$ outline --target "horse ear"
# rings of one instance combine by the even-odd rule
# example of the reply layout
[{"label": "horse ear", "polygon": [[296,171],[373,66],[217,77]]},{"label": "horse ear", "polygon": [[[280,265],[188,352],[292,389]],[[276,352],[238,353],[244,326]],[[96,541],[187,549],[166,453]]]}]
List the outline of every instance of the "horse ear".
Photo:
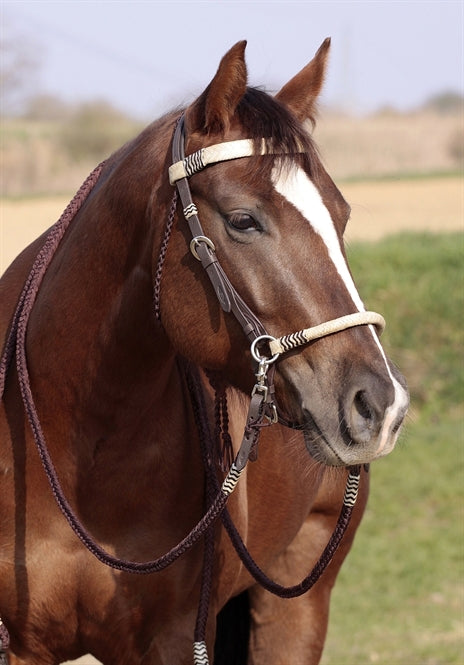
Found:
[{"label": "horse ear", "polygon": [[330,48],[331,38],[326,38],[309,64],[305,67],[280,90],[276,97],[279,101],[288,107],[301,122],[309,119],[313,120],[316,104],[316,100],[319,95],[324,81],[328,54]]},{"label": "horse ear", "polygon": [[247,42],[243,40],[234,45],[222,58],[215,76],[204,92],[186,111],[186,125],[188,133],[198,132],[211,134],[218,133],[225,133],[230,126],[230,122],[240,101],[246,92],[247,80],[247,70],[244,55]]}]

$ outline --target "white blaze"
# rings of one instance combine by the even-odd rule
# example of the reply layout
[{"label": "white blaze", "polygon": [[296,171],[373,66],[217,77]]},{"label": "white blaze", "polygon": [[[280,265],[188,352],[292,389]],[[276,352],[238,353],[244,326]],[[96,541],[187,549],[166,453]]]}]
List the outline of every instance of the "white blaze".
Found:
[{"label": "white blaze", "polygon": [[[284,168],[275,167],[272,174],[272,182],[277,192],[296,208],[309,223],[313,229],[323,240],[332,261],[358,311],[365,311],[364,305],[359,295],[348,268],[330,212],[325,205],[317,188],[303,169],[293,164],[291,168]],[[395,389],[395,397],[393,402],[386,410],[382,429],[379,439],[378,455],[388,453],[393,447],[397,437],[390,438],[391,430],[399,413],[407,405],[407,393],[392,375],[386,356],[373,327],[369,325],[370,330],[382,356],[390,379]]]},{"label": "white blaze", "polygon": [[365,307],[358,293],[341,250],[339,241],[332,218],[321,197],[319,192],[304,170],[297,166],[292,166],[291,170],[284,167],[280,169],[275,168],[272,175],[272,179],[275,189],[293,205],[301,213],[323,240],[330,256],[350,295],[358,311],[364,311]]}]

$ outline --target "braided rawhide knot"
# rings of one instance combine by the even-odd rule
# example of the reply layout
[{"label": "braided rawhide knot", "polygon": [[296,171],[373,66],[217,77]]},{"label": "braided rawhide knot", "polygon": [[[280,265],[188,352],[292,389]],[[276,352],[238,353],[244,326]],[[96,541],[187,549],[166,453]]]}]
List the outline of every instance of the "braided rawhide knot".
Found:
[{"label": "braided rawhide knot", "polygon": [[193,645],[193,649],[194,665],[209,665],[208,655],[207,650],[206,643],[203,641],[196,641]]},{"label": "braided rawhide knot", "polygon": [[360,466],[356,466],[354,467],[350,467],[344,495],[343,504],[346,507],[353,508],[355,504],[357,499],[360,480]]},{"label": "braided rawhide knot", "polygon": [[8,665],[8,661],[6,653],[9,647],[9,635],[8,631],[6,627],[0,618],[0,665]]}]

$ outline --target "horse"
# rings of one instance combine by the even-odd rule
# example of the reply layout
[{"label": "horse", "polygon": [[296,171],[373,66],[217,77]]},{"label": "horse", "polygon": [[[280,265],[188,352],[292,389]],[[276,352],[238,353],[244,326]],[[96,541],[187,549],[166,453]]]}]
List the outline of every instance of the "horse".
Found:
[{"label": "horse", "polygon": [[[26,248],[6,271],[1,281],[1,322],[4,342],[1,368],[0,529],[0,610],[4,657],[12,664],[53,665],[90,653],[107,665],[214,663],[315,665],[320,660],[326,634],[331,590],[360,523],[368,497],[369,463],[393,450],[409,403],[405,380],[384,353],[379,337],[383,317],[366,311],[348,267],[342,238],[351,209],[323,166],[311,133],[331,43],[327,38],[309,63],[274,96],[248,85],[244,40],[227,51],[207,89],[185,109],[169,111],[103,162],[89,178],[57,224]],[[311,587],[297,583],[314,566]],[[351,514],[338,528],[341,505]],[[281,588],[297,589],[283,598],[273,592]],[[356,478],[356,487],[344,489],[347,479]]]}]

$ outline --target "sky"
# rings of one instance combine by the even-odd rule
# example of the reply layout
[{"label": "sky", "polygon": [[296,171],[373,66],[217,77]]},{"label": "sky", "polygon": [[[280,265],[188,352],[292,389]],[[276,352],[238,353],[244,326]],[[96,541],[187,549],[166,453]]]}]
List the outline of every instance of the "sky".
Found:
[{"label": "sky", "polygon": [[252,1],[228,0],[154,1],[79,0],[43,1],[0,0],[2,38],[31,49],[38,64],[30,83],[30,94],[46,92],[76,103],[97,98],[107,100],[120,109],[138,118],[150,120],[173,107],[191,102],[211,80],[224,53],[238,40],[248,40],[246,55],[250,85],[264,86],[269,92],[276,92],[310,60],[325,37],[333,37],[329,69],[321,103],[362,114],[389,106],[403,111],[413,109],[435,94],[448,90],[464,93],[464,0],[422,1],[399,0],[377,1]]}]

